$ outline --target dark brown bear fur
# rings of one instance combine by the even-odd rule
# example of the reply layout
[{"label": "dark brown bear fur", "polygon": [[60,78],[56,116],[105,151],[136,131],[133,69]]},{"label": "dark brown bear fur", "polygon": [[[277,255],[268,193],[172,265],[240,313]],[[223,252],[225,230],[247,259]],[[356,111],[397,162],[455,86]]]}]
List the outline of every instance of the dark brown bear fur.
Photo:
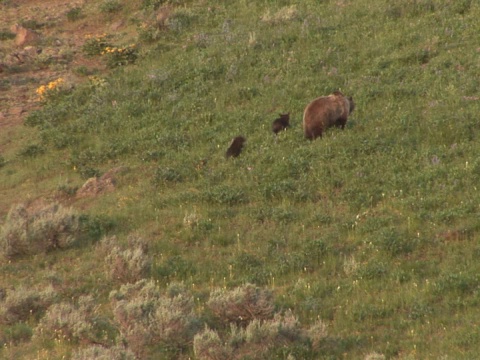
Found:
[{"label": "dark brown bear fur", "polygon": [[334,126],[341,127],[343,130],[349,116],[355,108],[355,104],[352,97],[345,97],[340,91],[336,91],[328,96],[323,96],[316,99],[309,103],[305,109],[303,119],[303,127],[305,137],[311,140],[321,137],[324,131],[328,128]]},{"label": "dark brown bear fur", "polygon": [[272,131],[276,134],[277,134],[282,131],[289,127],[290,127],[289,120],[289,113],[285,114],[280,114],[279,113],[280,117],[274,120],[272,124]]},{"label": "dark brown bear fur", "polygon": [[226,158],[239,156],[243,148],[244,144],[246,140],[243,136],[236,136],[232,141],[229,147],[226,152]]}]

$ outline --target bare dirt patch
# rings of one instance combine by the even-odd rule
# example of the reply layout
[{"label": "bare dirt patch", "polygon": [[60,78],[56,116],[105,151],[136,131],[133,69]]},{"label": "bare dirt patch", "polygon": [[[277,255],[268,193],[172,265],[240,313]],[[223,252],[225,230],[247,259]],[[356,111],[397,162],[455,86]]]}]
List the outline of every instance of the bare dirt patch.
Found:
[{"label": "bare dirt patch", "polygon": [[[87,34],[99,34],[111,32],[114,27],[117,32],[124,26],[124,22],[120,22],[113,16],[107,16],[98,11],[98,2],[83,0],[70,1],[60,0],[6,0],[0,3],[0,79],[0,131],[5,131],[5,128],[20,125],[27,114],[40,106],[35,90],[40,86],[60,77],[65,78],[72,83],[83,81],[82,74],[78,74],[78,68],[93,69],[97,72],[106,71],[104,65],[97,59],[89,58],[83,55],[81,49]],[[37,35],[34,39],[19,43],[17,28],[24,28]],[[74,10],[78,8],[78,17],[73,17]]]}]

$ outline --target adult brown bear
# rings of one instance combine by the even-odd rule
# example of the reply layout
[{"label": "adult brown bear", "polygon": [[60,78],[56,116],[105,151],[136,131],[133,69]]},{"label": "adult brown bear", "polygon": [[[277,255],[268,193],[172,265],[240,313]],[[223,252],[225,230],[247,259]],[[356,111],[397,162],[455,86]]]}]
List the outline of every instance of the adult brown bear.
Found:
[{"label": "adult brown bear", "polygon": [[321,137],[324,131],[328,128],[334,126],[341,127],[343,130],[349,116],[355,108],[355,104],[352,97],[346,97],[339,91],[335,91],[335,92],[327,96],[318,97],[318,98],[309,103],[305,109],[303,119],[303,127],[305,137],[311,140]]}]

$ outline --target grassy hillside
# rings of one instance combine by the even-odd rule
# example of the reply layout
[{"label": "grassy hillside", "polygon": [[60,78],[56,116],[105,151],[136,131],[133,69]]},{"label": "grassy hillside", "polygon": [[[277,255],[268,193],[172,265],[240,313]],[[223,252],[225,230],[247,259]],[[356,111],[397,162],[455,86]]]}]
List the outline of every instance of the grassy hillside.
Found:
[{"label": "grassy hillside", "polygon": [[[294,359],[376,358],[399,359],[474,359],[479,349],[480,253],[479,134],[480,96],[478,92],[480,7],[475,1],[427,0],[393,2],[385,0],[305,1],[293,6],[288,1],[173,1],[166,10],[159,0],[103,1],[103,8],[85,8],[85,15],[102,13],[108,21],[123,19],[133,31],[92,35],[79,50],[103,61],[112,70],[92,76],[87,66],[76,70],[80,80],[45,90],[41,109],[28,115],[23,127],[0,138],[4,150],[0,158],[1,230],[0,299],[5,310],[0,314],[0,358],[83,359],[93,344],[117,350],[123,344],[139,358],[228,359],[235,348],[237,358]],[[282,325],[271,349],[260,335],[243,335],[236,341],[228,320],[219,315],[215,296],[223,297],[249,283],[255,285],[257,294],[270,294],[273,307],[262,320],[274,318]],[[338,89],[355,99],[356,107],[344,131],[331,129],[313,143],[302,138],[302,111],[311,99]],[[132,309],[142,301],[151,306],[180,309],[182,327],[170,338]],[[114,191],[81,197],[74,195],[89,177],[100,177],[116,167]],[[270,123],[282,112],[290,112],[292,127],[274,139]],[[224,155],[231,139],[240,134],[248,139],[240,157],[226,160]],[[201,343],[227,344],[222,356],[201,353]],[[287,326],[289,310],[297,320],[295,333]],[[153,280],[148,291],[133,283],[141,279]],[[241,344],[269,348],[249,354]],[[182,296],[189,299],[191,307],[174,302]],[[59,211],[47,207],[51,203],[62,204]],[[21,202],[25,208],[8,211]]]}]

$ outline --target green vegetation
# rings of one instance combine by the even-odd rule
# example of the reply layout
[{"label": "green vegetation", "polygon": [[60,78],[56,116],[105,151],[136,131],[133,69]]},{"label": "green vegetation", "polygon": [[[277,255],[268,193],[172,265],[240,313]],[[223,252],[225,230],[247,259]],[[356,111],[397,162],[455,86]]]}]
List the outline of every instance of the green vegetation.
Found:
[{"label": "green vegetation", "polygon": [[[0,155],[1,228],[0,235],[0,337],[2,358],[85,359],[97,356],[131,359],[333,359],[340,358],[401,359],[476,358],[479,349],[480,255],[479,130],[480,97],[478,93],[480,6],[476,1],[424,0],[393,2],[385,0],[304,1],[295,6],[286,1],[171,1],[167,11],[163,1],[144,0],[141,4],[104,0],[97,9],[81,8],[83,17],[91,10],[126,19],[138,32],[135,40],[105,34],[86,39],[83,52],[102,59],[106,47],[115,46],[116,61],[108,73],[92,75],[73,87],[63,87],[45,99],[40,110],[30,113],[11,146]],[[344,131],[330,128],[321,139],[311,142],[302,138],[301,115],[308,101],[339,89],[356,100],[356,108]],[[116,175],[115,190],[90,197],[75,197],[75,192],[89,177],[99,177],[118,165],[128,169]],[[245,135],[247,143],[240,157],[226,160],[224,154],[232,137]],[[292,127],[274,139],[270,124],[279,114],[290,112]],[[38,198],[69,204],[46,206],[32,213],[28,205]]]}]

